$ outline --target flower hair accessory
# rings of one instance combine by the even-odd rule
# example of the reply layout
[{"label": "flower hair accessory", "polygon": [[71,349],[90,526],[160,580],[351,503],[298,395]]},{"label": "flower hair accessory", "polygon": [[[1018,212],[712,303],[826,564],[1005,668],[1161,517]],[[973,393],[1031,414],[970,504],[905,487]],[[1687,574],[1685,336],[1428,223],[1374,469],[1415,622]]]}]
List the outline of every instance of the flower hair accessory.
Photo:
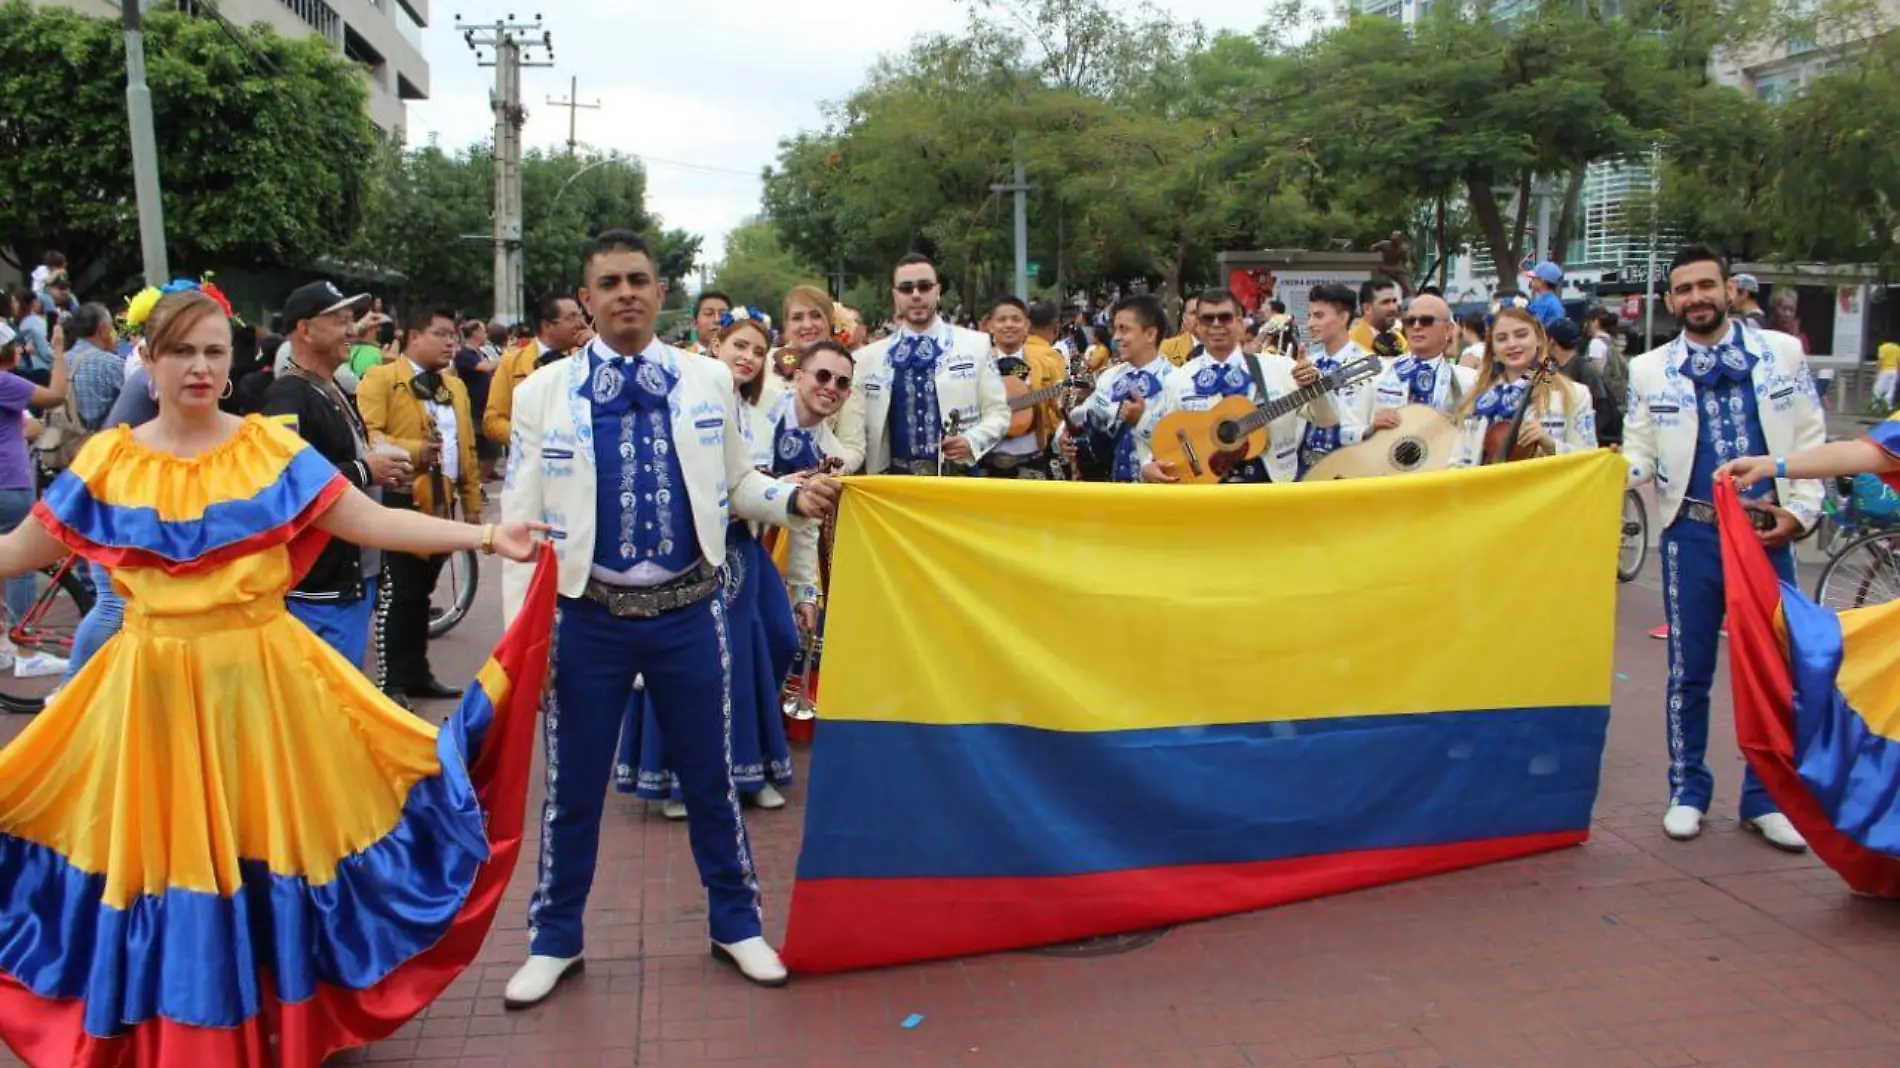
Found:
[{"label": "flower hair accessory", "polygon": [[216,303],[228,319],[234,316],[233,308],[229,300],[208,276],[201,280],[177,279],[161,287],[148,287],[130,299],[124,316],[125,322],[129,328],[138,329],[148,320],[153,309],[163,296],[178,292],[199,291]]},{"label": "flower hair accessory", "polygon": [[756,322],[765,328],[769,335],[773,330],[771,317],[761,310],[743,305],[721,313],[720,322],[721,329],[728,329],[736,323],[744,321]]}]

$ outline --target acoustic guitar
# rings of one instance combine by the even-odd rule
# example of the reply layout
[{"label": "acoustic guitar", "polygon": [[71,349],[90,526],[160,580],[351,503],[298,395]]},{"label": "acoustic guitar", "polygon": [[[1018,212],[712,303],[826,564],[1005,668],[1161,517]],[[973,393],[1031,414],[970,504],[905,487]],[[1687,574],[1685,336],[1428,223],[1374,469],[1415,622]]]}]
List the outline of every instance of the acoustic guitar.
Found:
[{"label": "acoustic guitar", "polygon": [[1448,468],[1460,444],[1461,432],[1458,425],[1429,405],[1411,404],[1399,408],[1399,426],[1376,431],[1360,444],[1335,451],[1318,462],[1305,475],[1301,481],[1321,481],[1398,475],[1444,470]]},{"label": "acoustic guitar", "polygon": [[1047,387],[1031,391],[1023,380],[1011,375],[1004,375],[1003,380],[1011,418],[1005,438],[1012,438],[1028,433],[1033,426],[1037,407],[1049,401],[1055,399],[1068,389],[1092,385],[1092,378],[1085,376],[1067,379]]},{"label": "acoustic guitar", "polygon": [[1237,467],[1260,456],[1268,448],[1269,424],[1325,394],[1335,392],[1379,374],[1382,361],[1369,355],[1322,376],[1317,382],[1258,407],[1244,396],[1228,396],[1206,412],[1176,411],[1159,421],[1153,434],[1153,458],[1157,463],[1172,464],[1174,473],[1181,483],[1217,483],[1230,475]]}]

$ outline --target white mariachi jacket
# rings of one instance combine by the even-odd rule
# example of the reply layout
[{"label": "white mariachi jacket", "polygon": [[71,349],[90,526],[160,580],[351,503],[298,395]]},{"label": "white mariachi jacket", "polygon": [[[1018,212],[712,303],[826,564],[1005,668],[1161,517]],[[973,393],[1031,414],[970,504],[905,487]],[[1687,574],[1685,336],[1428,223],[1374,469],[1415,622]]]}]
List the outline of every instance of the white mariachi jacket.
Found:
[{"label": "white mariachi jacket", "polygon": [[[992,355],[990,337],[937,320],[931,331],[942,346],[935,373],[939,415],[947,421],[953,412],[960,416],[961,434],[969,441],[976,459],[980,459],[1006,435],[1011,416],[1001,376]],[[904,334],[903,330],[856,353],[853,389],[839,420],[836,436],[848,466],[854,456],[863,457],[859,467],[847,467],[844,473],[883,474],[891,462],[891,445],[888,431],[893,373],[888,361],[890,348]]]},{"label": "white mariachi jacket", "polygon": [[[1150,407],[1155,422],[1176,411],[1204,412],[1214,408],[1224,397],[1200,395],[1195,381],[1205,370],[1226,376],[1236,371],[1247,379],[1246,397],[1259,405],[1299,390],[1293,378],[1294,361],[1288,356],[1264,354],[1258,357],[1270,396],[1260,397],[1244,355],[1237,349],[1223,362],[1206,353],[1184,364],[1165,382],[1159,403]],[[1263,456],[1271,481],[1289,483],[1297,481],[1300,449],[1308,424],[1324,427],[1338,426],[1340,421],[1330,400],[1324,394],[1303,407],[1268,424],[1269,447]],[[1137,456],[1143,464],[1151,460],[1151,452]]]},{"label": "white mariachi jacket", "polygon": [[[1688,351],[1681,337],[1669,344],[1631,359],[1622,451],[1632,485],[1653,479],[1660,506],[1661,526],[1668,527],[1680,509],[1693,468],[1699,432],[1695,382],[1679,371]],[[1778,456],[1822,444],[1826,438],[1825,416],[1798,338],[1743,324],[1742,343],[1757,358],[1752,374],[1759,418],[1769,455]],[[1809,529],[1820,516],[1825,491],[1820,480],[1776,480],[1777,501]]]},{"label": "white mariachi jacket", "polygon": [[[1598,446],[1594,405],[1588,387],[1559,376],[1552,380],[1561,386],[1568,401],[1567,406],[1560,397],[1533,404],[1526,412],[1525,424],[1538,423],[1555,444],[1558,454],[1595,450]],[[1474,414],[1460,424],[1461,437],[1449,466],[1456,467],[1481,466],[1485,461],[1485,436],[1492,423]]]},{"label": "white mariachi jacket", "polygon": [[[1330,395],[1332,408],[1338,419],[1341,447],[1357,444],[1368,435],[1373,409],[1373,391],[1369,382],[1362,380]],[[1342,367],[1367,357],[1368,353],[1355,342],[1348,341],[1339,352],[1330,356],[1335,365]],[[1313,357],[1313,350],[1309,349],[1307,355],[1310,361]]]},{"label": "white mariachi jacket", "polygon": [[[799,522],[789,528],[786,581],[794,603],[816,601],[820,593],[818,567],[820,524],[813,522]],[[756,421],[758,439],[753,448],[754,465],[769,470],[776,459],[773,453],[778,427],[796,422],[795,394],[786,389]],[[826,421],[811,429],[813,441],[821,456],[827,458],[842,454],[841,446]]]},{"label": "white mariachi jacket", "polygon": [[[558,592],[563,597],[584,596],[594,555],[598,474],[594,459],[593,410],[588,394],[589,360],[584,351],[534,371],[515,393],[509,460],[500,509],[502,520],[546,522],[558,561]],[[721,362],[685,353],[655,340],[641,355],[660,362],[678,380],[668,397],[672,437],[687,492],[702,557],[716,565],[725,559],[726,526],[730,516],[779,525],[804,524],[789,513],[793,486],[760,474],[751,464],[742,416],[729,369]],[[521,608],[535,564],[503,561],[504,621],[511,621]],[[599,338],[589,344],[609,351]]]},{"label": "white mariachi jacket", "polygon": [[[1435,381],[1430,406],[1448,417],[1454,416],[1463,399],[1474,391],[1478,375],[1476,370],[1451,361],[1444,355],[1429,361],[1422,361],[1435,371]],[[1368,435],[1372,413],[1380,409],[1397,409],[1412,404],[1409,383],[1398,374],[1399,359],[1382,361],[1382,371],[1371,383],[1368,392],[1370,403],[1362,430],[1355,436],[1361,439]]]},{"label": "white mariachi jacket", "polygon": [[[1154,376],[1164,389],[1179,370],[1163,357],[1156,355],[1145,368],[1137,368],[1126,362],[1116,363],[1105,370],[1096,381],[1089,397],[1072,411],[1059,433],[1070,436],[1079,428],[1113,434],[1118,430],[1120,403],[1112,399],[1116,385],[1127,374],[1143,369]],[[1152,458],[1152,434],[1161,416],[1161,393],[1146,401],[1141,417],[1129,432],[1135,435],[1135,461],[1137,470]]]}]

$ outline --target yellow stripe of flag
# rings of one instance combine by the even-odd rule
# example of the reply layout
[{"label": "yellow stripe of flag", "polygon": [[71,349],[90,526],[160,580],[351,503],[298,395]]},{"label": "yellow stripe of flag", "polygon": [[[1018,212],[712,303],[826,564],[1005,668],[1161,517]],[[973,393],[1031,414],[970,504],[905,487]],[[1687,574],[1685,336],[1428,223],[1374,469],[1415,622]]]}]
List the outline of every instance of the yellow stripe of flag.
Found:
[{"label": "yellow stripe of flag", "polygon": [[1603,451],[1472,471],[1298,486],[1139,487],[878,477],[851,479],[840,519],[826,641],[825,718],[939,724],[1013,724],[1054,730],[1095,731],[1505,708],[1604,705],[1609,701],[1616,584],[1614,572],[1626,464]]}]

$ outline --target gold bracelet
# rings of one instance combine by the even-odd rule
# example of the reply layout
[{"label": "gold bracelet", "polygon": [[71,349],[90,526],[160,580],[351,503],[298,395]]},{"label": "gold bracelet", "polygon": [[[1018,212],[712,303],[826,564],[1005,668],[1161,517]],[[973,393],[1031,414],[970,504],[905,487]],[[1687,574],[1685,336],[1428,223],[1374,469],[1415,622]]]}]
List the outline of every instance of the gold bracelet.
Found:
[{"label": "gold bracelet", "polygon": [[480,549],[484,555],[495,555],[495,541],[498,529],[496,524],[491,523],[484,526]]}]

